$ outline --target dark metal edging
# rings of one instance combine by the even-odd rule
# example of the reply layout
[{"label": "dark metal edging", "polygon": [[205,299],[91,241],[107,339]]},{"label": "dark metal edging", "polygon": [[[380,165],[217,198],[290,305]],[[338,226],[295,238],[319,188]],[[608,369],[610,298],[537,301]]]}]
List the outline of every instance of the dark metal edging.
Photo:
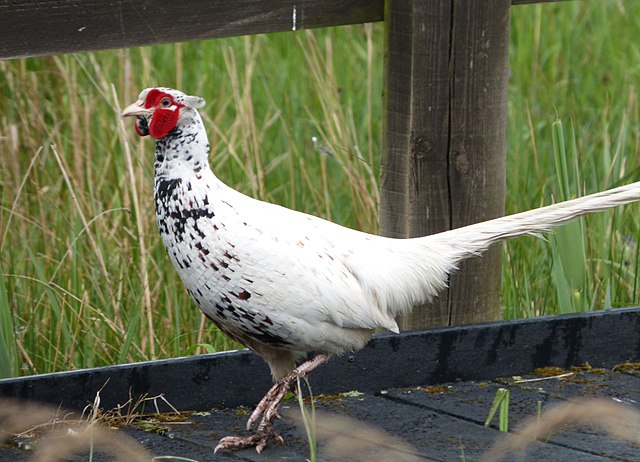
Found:
[{"label": "dark metal edging", "polygon": [[[640,306],[581,314],[543,317],[535,319],[499,322],[405,333],[377,335],[364,350],[356,354],[336,358],[312,374],[311,383],[314,394],[358,390],[364,392],[374,392],[385,388],[417,386],[462,380],[477,380],[522,374],[544,366],[566,367],[588,362],[595,367],[611,367],[617,363],[640,358]],[[144,394],[151,396],[163,394],[169,402],[179,410],[202,410],[223,406],[254,405],[271,385],[268,369],[259,357],[244,350],[32,376],[0,380],[0,396],[44,402],[78,409],[93,401],[99,390],[102,408],[111,408]]]}]

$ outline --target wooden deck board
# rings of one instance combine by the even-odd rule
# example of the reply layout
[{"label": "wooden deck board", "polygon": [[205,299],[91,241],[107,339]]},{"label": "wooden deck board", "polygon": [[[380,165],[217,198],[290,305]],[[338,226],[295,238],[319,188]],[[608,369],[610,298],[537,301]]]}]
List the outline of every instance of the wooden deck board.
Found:
[{"label": "wooden deck board", "polygon": [[[640,410],[640,368],[616,368],[616,364],[640,360],[640,307],[608,312],[443,329],[376,338],[363,352],[332,361],[312,375],[311,383],[314,393],[325,393],[316,399],[320,422],[340,416],[356,420],[346,425],[350,431],[374,427],[403,440],[414,449],[404,453],[411,460],[442,461],[453,460],[475,461],[502,436],[495,424],[483,427],[498,387],[510,389],[509,420],[510,430],[537,413],[539,401],[543,411],[574,397],[604,397]],[[103,403],[125,402],[130,387],[137,393],[162,394],[181,410],[207,411],[202,414],[184,413],[185,424],[160,423],[158,428],[167,428],[162,434],[131,428],[123,429],[156,455],[174,455],[200,461],[295,461],[308,459],[308,442],[303,428],[295,423],[294,414],[300,410],[293,399],[276,427],[288,443],[284,446],[272,445],[261,456],[251,450],[213,455],[213,449],[221,436],[243,433],[248,410],[268,387],[268,374],[260,360],[248,352],[228,353],[4,380],[0,380],[0,397],[35,399],[80,410],[102,388]],[[601,461],[640,461],[640,448],[613,439],[591,426],[570,428],[534,444],[524,460]],[[366,449],[358,449],[350,458],[347,451],[334,458],[324,457],[333,436],[319,435],[319,460],[361,460]],[[33,454],[8,445],[0,446],[0,462],[25,461]],[[399,460],[397,456],[384,455],[378,435],[366,447],[380,456],[377,460]],[[578,366],[571,376],[547,378],[540,374],[570,372],[570,366]],[[340,436],[342,423],[329,420],[329,427]],[[616,337],[603,338],[609,332],[617,332]],[[112,460],[100,455],[94,461]],[[537,373],[534,368],[553,366]],[[361,393],[333,394],[357,390]],[[86,455],[71,460],[87,460]],[[587,361],[593,368],[583,366]]]},{"label": "wooden deck board", "polygon": [[[415,448],[414,460],[436,461],[459,460],[464,455],[465,460],[476,460],[501,436],[494,423],[489,429],[483,426],[498,388],[505,387],[510,390],[509,416],[510,428],[515,428],[527,418],[536,415],[539,401],[544,411],[570,398],[581,397],[606,397],[626,402],[640,411],[640,405],[636,399],[640,391],[640,378],[629,374],[608,371],[598,372],[581,371],[568,378],[551,378],[533,382],[515,383],[511,377],[490,381],[449,383],[442,386],[419,387],[385,390],[375,393],[351,393],[346,396],[318,397],[315,402],[320,420],[342,415],[354,420],[356,428],[371,426],[403,439]],[[277,427],[288,443],[284,446],[274,445],[260,456],[251,450],[213,455],[212,450],[220,437],[229,434],[241,434],[248,416],[246,408],[224,408],[197,415],[185,415],[185,424],[158,424],[168,429],[164,435],[132,428],[124,430],[157,455],[171,455],[191,458],[195,460],[247,461],[304,460],[309,456],[305,431],[294,423],[293,414],[299,413],[297,402],[291,400],[284,411],[285,419],[277,423]],[[638,460],[639,448],[613,439],[592,427],[583,427],[566,430],[532,446],[524,460],[596,461],[601,460],[629,461]],[[0,449],[0,462],[26,461],[31,453],[10,448]],[[319,455],[326,449],[326,438],[322,435],[319,439]],[[357,451],[350,459],[347,452],[342,460],[358,460],[363,454]],[[542,378],[531,374],[522,378]],[[95,460],[109,460],[101,457]]]},{"label": "wooden deck board", "polygon": [[[419,406],[427,410],[435,410],[483,425],[498,388],[506,388],[510,390],[509,413],[509,424],[511,429],[517,428],[525,419],[536,416],[540,402],[542,413],[570,398],[603,397],[626,403],[640,410],[640,401],[635,398],[640,392],[640,379],[628,375],[608,371],[604,373],[579,372],[569,378],[551,379],[516,384],[511,378],[497,382],[464,382],[452,385],[448,392],[440,393],[428,393],[421,389],[392,391],[388,394],[393,398]],[[586,426],[564,431],[550,437],[548,445],[556,448],[570,448],[587,455],[603,457],[615,460],[640,460],[640,447],[614,440],[593,426]],[[528,375],[522,378],[541,378],[538,376]],[[495,419],[492,428],[496,428]]]}]

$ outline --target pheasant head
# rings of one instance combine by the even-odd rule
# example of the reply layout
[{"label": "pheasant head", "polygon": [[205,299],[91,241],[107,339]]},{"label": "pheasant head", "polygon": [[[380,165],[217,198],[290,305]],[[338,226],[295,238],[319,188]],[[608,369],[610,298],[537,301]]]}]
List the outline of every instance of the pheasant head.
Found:
[{"label": "pheasant head", "polygon": [[202,119],[197,109],[204,106],[205,102],[201,97],[188,95],[180,91],[163,87],[145,89],[140,94],[137,101],[124,109],[122,116],[136,117],[135,128],[137,133],[141,136],[149,135],[156,140],[156,152],[154,168],[156,180],[163,178],[182,178],[194,174],[198,174],[202,168],[208,168],[209,143]]},{"label": "pheasant head", "polygon": [[189,125],[194,121],[197,113],[196,109],[205,106],[205,100],[200,97],[187,95],[180,91],[168,88],[161,87],[157,88],[147,88],[141,92],[136,102],[128,106],[122,113],[122,117],[131,116],[136,116],[135,128],[137,133],[141,136],[149,135],[157,139],[163,138],[182,125]]}]

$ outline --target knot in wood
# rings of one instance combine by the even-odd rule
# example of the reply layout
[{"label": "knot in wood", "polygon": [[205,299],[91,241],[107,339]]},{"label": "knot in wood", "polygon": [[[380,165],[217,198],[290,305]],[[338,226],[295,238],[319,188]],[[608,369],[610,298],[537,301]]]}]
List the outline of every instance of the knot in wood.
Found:
[{"label": "knot in wood", "polygon": [[414,157],[421,157],[425,156],[433,150],[433,144],[429,140],[421,136],[419,136],[414,139],[412,153]]},{"label": "knot in wood", "polygon": [[469,170],[470,166],[470,162],[468,156],[464,153],[459,152],[455,151],[454,154],[454,163],[456,171],[460,174],[466,174]]}]

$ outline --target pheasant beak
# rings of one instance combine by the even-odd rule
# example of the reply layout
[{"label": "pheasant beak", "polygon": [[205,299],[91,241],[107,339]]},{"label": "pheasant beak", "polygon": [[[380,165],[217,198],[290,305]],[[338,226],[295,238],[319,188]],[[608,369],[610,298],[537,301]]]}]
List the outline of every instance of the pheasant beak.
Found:
[{"label": "pheasant beak", "polygon": [[144,108],[144,101],[139,100],[134,103],[126,107],[122,112],[122,117],[133,116],[146,116],[152,114],[152,109]]}]

